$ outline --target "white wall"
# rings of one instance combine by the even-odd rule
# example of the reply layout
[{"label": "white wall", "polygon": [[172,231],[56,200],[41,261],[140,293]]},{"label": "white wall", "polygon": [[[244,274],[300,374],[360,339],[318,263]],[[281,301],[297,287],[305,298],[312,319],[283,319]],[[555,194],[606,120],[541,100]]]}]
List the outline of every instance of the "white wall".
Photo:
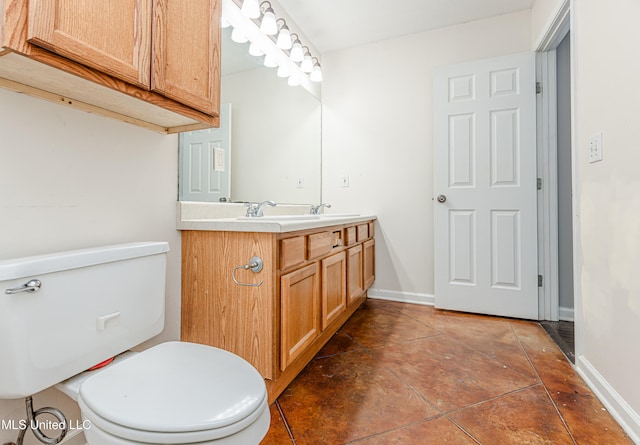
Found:
[{"label": "white wall", "polygon": [[[428,300],[433,293],[433,186],[432,71],[439,66],[527,51],[531,48],[530,11],[525,11],[330,53],[323,54],[323,91],[323,201],[333,204],[332,211],[341,212],[357,211],[377,214],[379,218],[376,235],[376,291],[402,299]],[[350,188],[340,187],[340,175],[350,175]]]},{"label": "white wall", "polygon": [[[179,338],[181,247],[175,221],[177,189],[177,135],[165,136],[127,124],[64,107],[0,89],[0,260],[106,244],[136,241],[169,241],[171,250],[168,257],[167,292],[167,310],[165,330],[155,341]],[[53,389],[34,396],[35,408],[50,404],[60,408],[73,419],[78,417],[75,405],[67,397]],[[0,400],[0,420],[19,419],[25,417],[23,400],[7,401]],[[0,443],[15,441],[18,432],[0,428]],[[29,434],[27,443],[39,443]],[[3,361],[2,366],[11,366]]]},{"label": "white wall", "polygon": [[[640,375],[640,356],[637,343],[640,336],[640,209],[640,150],[638,146],[640,131],[638,107],[640,103],[640,58],[637,51],[640,46],[640,3],[636,0],[574,0],[571,5],[573,17],[572,30],[576,69],[575,103],[575,156],[577,160],[577,178],[574,217],[578,219],[578,235],[574,246],[578,254],[576,282],[580,288],[581,298],[576,300],[578,336],[577,341],[577,367],[601,392],[635,434],[635,439],[640,444],[640,387],[637,380]],[[603,162],[589,164],[587,154],[588,140],[599,132],[603,133]]]},{"label": "white wall", "polygon": [[537,49],[538,45],[544,38],[549,29],[551,24],[561,8],[568,0],[536,0],[531,11],[531,40],[533,50]]}]

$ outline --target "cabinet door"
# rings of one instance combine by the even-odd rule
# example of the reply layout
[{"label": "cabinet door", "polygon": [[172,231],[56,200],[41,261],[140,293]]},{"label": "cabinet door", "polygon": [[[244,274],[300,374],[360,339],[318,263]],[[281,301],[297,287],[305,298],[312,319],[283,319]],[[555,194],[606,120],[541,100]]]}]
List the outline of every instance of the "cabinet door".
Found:
[{"label": "cabinet door", "polygon": [[303,268],[282,276],[281,281],[281,369],[283,370],[301,354],[316,339],[320,332],[319,325],[319,288],[318,265],[314,263]]},{"label": "cabinet door", "polygon": [[364,288],[367,289],[373,284],[375,277],[375,243],[374,238],[363,243],[363,262]]},{"label": "cabinet door", "polygon": [[348,249],[347,254],[347,285],[348,305],[350,305],[363,296],[364,292],[363,267],[363,252],[362,243],[352,248]]},{"label": "cabinet door", "polygon": [[120,0],[98,1],[76,0],[29,0],[28,41],[84,65],[91,67],[135,85],[148,89],[150,85],[151,35],[151,0]]},{"label": "cabinet door", "polygon": [[323,330],[346,309],[346,256],[344,251],[321,260],[322,276],[322,328]]},{"label": "cabinet door", "polygon": [[218,115],[220,107],[220,61],[221,37],[220,32],[221,0],[186,1],[170,0],[153,0],[153,57],[151,85],[152,90],[210,115]]}]

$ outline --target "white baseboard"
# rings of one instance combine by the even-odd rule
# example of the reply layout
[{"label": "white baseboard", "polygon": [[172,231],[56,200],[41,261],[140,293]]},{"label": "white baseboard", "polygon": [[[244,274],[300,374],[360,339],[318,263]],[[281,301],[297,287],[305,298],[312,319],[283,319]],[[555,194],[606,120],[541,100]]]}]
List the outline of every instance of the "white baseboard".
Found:
[{"label": "white baseboard", "polygon": [[416,304],[433,306],[435,303],[435,299],[434,295],[408,292],[393,291],[389,290],[370,288],[368,291],[368,298]]},{"label": "white baseboard", "polygon": [[573,322],[574,320],[574,308],[562,307],[561,305],[559,308],[559,320],[564,321],[569,321]]},{"label": "white baseboard", "polygon": [[621,426],[635,444],[640,444],[640,416],[615,390],[608,382],[586,358],[582,355],[577,357],[576,364],[577,371],[597,396],[609,412]]}]

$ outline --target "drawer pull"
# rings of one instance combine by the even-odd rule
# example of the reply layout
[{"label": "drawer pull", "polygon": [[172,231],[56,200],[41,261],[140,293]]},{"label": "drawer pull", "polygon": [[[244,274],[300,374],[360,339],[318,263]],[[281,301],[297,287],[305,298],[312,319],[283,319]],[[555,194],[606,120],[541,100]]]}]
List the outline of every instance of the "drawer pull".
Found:
[{"label": "drawer pull", "polygon": [[257,273],[261,271],[263,267],[263,263],[261,258],[257,256],[253,256],[250,260],[248,264],[236,266],[232,272],[232,278],[235,284],[242,286],[258,287],[262,285],[263,281],[262,279],[259,283],[243,283],[238,281],[235,274],[238,269],[250,270],[255,273]]}]

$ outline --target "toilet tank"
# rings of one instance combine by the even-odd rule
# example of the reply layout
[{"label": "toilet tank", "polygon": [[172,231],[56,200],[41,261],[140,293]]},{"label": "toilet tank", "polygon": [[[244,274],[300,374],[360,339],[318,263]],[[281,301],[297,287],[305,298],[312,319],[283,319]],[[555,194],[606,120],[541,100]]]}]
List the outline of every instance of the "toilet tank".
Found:
[{"label": "toilet tank", "polygon": [[[0,399],[23,398],[56,384],[136,345],[160,333],[164,323],[166,253],[169,249],[166,242],[148,242],[115,245],[0,261]],[[7,290],[18,289],[31,280],[40,280],[41,288],[34,292],[7,293]]]}]

